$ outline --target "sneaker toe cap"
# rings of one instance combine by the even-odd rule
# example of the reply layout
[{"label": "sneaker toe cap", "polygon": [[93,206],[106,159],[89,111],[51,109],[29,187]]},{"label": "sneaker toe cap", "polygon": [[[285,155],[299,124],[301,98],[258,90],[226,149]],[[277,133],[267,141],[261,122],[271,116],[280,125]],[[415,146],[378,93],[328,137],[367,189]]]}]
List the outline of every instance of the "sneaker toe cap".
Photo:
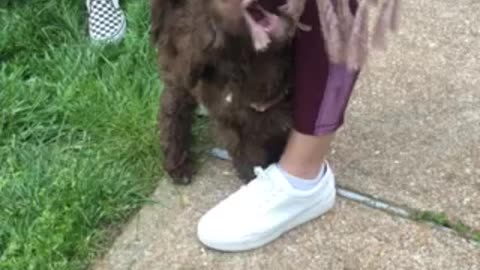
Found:
[{"label": "sneaker toe cap", "polygon": [[217,245],[221,244],[225,241],[227,237],[226,232],[222,227],[222,223],[215,219],[211,213],[208,213],[202,217],[199,222],[197,228],[197,236],[200,242],[209,247],[213,248],[217,248]]},{"label": "sneaker toe cap", "polygon": [[245,237],[243,230],[242,231],[243,226],[239,222],[235,222],[227,217],[223,215],[215,215],[215,212],[209,212],[201,218],[198,224],[197,229],[197,236],[200,242],[205,245],[211,248],[221,250],[229,250],[229,246],[237,243],[242,241]]}]

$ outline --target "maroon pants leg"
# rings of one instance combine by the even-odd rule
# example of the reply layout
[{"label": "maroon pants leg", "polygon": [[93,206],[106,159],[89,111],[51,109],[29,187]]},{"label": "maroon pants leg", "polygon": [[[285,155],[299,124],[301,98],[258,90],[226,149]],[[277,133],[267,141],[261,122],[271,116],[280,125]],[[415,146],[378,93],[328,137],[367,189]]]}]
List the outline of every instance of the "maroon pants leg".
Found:
[{"label": "maroon pants leg", "polygon": [[301,20],[301,22],[311,26],[312,30],[308,32],[299,31],[294,42],[295,57],[294,80],[294,128],[300,132],[309,135],[319,135],[333,133],[343,124],[345,112],[355,83],[358,76],[358,72],[354,72],[347,69],[345,65],[333,64],[329,62],[323,38],[315,0],[307,0],[306,8]]},{"label": "maroon pants leg", "polygon": [[[343,124],[345,112],[355,83],[358,76],[358,72],[354,72],[347,69],[345,65],[334,64],[329,62],[320,25],[316,0],[307,0],[305,11],[301,18],[301,22],[312,27],[312,30],[307,32],[298,30],[294,42],[294,67],[293,71],[294,85],[294,127],[298,132],[310,135],[319,135],[333,133]],[[261,5],[270,10],[274,10],[278,6],[285,3],[285,0],[260,0]],[[351,9],[356,10],[355,1],[352,1]],[[330,0],[335,3],[337,0]]]}]

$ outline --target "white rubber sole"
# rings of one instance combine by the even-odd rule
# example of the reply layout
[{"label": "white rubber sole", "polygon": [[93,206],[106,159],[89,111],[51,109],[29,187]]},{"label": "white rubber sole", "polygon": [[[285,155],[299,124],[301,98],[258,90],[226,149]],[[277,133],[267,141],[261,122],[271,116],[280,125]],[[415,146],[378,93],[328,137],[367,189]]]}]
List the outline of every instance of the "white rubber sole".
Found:
[{"label": "white rubber sole", "polygon": [[333,191],[327,199],[318,202],[308,209],[302,212],[292,219],[284,226],[251,240],[249,240],[233,243],[211,243],[206,239],[201,239],[199,235],[199,240],[206,246],[212,249],[227,252],[236,252],[247,251],[259,248],[274,241],[289,231],[303,224],[313,220],[323,215],[334,207],[336,196],[335,186]]}]

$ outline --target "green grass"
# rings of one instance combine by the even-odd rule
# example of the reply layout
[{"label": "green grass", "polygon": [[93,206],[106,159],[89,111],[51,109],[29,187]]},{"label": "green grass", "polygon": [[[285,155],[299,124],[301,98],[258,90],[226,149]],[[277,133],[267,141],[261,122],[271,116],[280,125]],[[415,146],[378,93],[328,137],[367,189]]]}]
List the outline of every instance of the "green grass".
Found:
[{"label": "green grass", "polygon": [[157,74],[154,53],[149,44],[147,0],[123,2],[128,16],[128,34],[123,43],[114,46],[98,47],[91,45],[86,36],[84,0],[1,0],[0,5],[0,270],[85,269],[99,251],[104,250],[115,234],[116,228],[141,206],[162,176],[159,166],[161,159],[157,141],[156,114],[161,85]]},{"label": "green grass", "polygon": [[469,226],[464,224],[463,222],[459,220],[453,221],[444,213],[435,212],[431,211],[418,211],[413,214],[413,219],[419,221],[424,222],[428,222],[444,227],[448,228],[454,231],[459,235],[463,237],[480,243],[480,231],[476,230]]}]

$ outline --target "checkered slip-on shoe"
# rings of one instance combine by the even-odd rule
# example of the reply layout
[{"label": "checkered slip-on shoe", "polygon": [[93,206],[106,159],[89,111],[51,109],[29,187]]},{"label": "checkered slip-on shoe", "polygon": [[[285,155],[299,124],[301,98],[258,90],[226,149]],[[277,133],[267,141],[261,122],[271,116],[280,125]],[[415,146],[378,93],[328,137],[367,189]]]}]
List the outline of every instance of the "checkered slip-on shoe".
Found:
[{"label": "checkered slip-on shoe", "polygon": [[126,29],[126,20],[124,12],[121,9],[119,5],[119,0],[87,0],[88,20],[88,25],[90,38],[94,41],[105,42],[118,42],[124,37]]}]

